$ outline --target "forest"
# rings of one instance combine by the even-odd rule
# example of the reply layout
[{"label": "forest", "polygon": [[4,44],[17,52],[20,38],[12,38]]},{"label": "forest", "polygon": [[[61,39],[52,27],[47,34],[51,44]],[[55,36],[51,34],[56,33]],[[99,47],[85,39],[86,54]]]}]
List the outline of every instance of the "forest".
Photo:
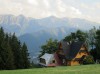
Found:
[{"label": "forest", "polygon": [[8,69],[6,70],[15,69],[22,69],[29,68],[30,67],[29,56],[28,50],[26,44],[24,43],[22,44],[18,39],[15,34],[16,33],[12,34],[9,34],[4,32],[3,28],[1,26],[0,31],[0,70],[3,70]]}]

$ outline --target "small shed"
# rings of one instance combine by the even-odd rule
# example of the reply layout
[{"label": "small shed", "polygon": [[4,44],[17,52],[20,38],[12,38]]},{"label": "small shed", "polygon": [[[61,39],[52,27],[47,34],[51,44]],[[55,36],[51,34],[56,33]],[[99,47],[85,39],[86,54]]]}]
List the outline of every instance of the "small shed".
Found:
[{"label": "small shed", "polygon": [[39,64],[43,66],[56,66],[56,62],[54,54],[50,54],[46,53],[44,55],[40,57],[40,59]]}]

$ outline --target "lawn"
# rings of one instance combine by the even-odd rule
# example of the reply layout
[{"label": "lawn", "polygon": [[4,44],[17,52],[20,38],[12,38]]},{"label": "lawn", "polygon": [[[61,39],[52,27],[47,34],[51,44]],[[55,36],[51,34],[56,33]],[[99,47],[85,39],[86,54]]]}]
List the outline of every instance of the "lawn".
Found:
[{"label": "lawn", "polygon": [[74,66],[67,66],[61,67],[47,68],[36,68],[30,69],[16,70],[4,70],[0,71],[0,74],[100,74],[100,65],[98,64],[94,65],[88,65]]}]

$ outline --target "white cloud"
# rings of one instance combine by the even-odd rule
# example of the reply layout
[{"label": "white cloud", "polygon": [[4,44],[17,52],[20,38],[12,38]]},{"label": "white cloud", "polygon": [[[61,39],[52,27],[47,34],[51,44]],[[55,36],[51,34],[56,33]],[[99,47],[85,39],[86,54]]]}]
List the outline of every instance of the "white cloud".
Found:
[{"label": "white cloud", "polygon": [[77,14],[81,15],[82,13],[79,9],[72,7],[71,6],[72,11],[76,13]]},{"label": "white cloud", "polygon": [[64,4],[66,3],[64,3],[60,0],[58,0],[57,5],[59,11],[61,12],[65,12],[66,11],[66,7],[68,7]]},{"label": "white cloud", "polygon": [[50,7],[49,1],[45,0],[43,0],[45,6],[48,8]]},{"label": "white cloud", "polygon": [[95,7],[98,9],[100,9],[100,3],[95,3]]},{"label": "white cloud", "polygon": [[78,1],[72,0],[0,0],[0,14],[12,14],[17,15],[22,14],[29,17],[40,18],[42,18],[54,15],[54,16],[59,17],[65,17],[78,18],[82,18],[87,19],[93,21],[99,22],[100,17],[99,12],[100,14],[100,2],[97,2],[96,0],[92,2],[84,0],[76,0]]},{"label": "white cloud", "polygon": [[37,7],[38,3],[37,0],[28,0],[28,3],[34,5],[36,5]]}]

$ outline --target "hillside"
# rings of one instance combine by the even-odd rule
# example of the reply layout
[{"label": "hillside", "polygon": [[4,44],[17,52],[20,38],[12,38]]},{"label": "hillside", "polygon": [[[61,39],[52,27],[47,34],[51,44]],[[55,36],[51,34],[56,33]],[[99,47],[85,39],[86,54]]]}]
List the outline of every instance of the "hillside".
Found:
[{"label": "hillside", "polygon": [[62,67],[48,68],[41,68],[27,69],[19,70],[15,70],[7,71],[9,70],[0,71],[0,74],[22,74],[20,73],[27,74],[41,74],[39,73],[44,74],[100,74],[100,65],[98,64],[94,65],[88,65],[74,66]]}]

